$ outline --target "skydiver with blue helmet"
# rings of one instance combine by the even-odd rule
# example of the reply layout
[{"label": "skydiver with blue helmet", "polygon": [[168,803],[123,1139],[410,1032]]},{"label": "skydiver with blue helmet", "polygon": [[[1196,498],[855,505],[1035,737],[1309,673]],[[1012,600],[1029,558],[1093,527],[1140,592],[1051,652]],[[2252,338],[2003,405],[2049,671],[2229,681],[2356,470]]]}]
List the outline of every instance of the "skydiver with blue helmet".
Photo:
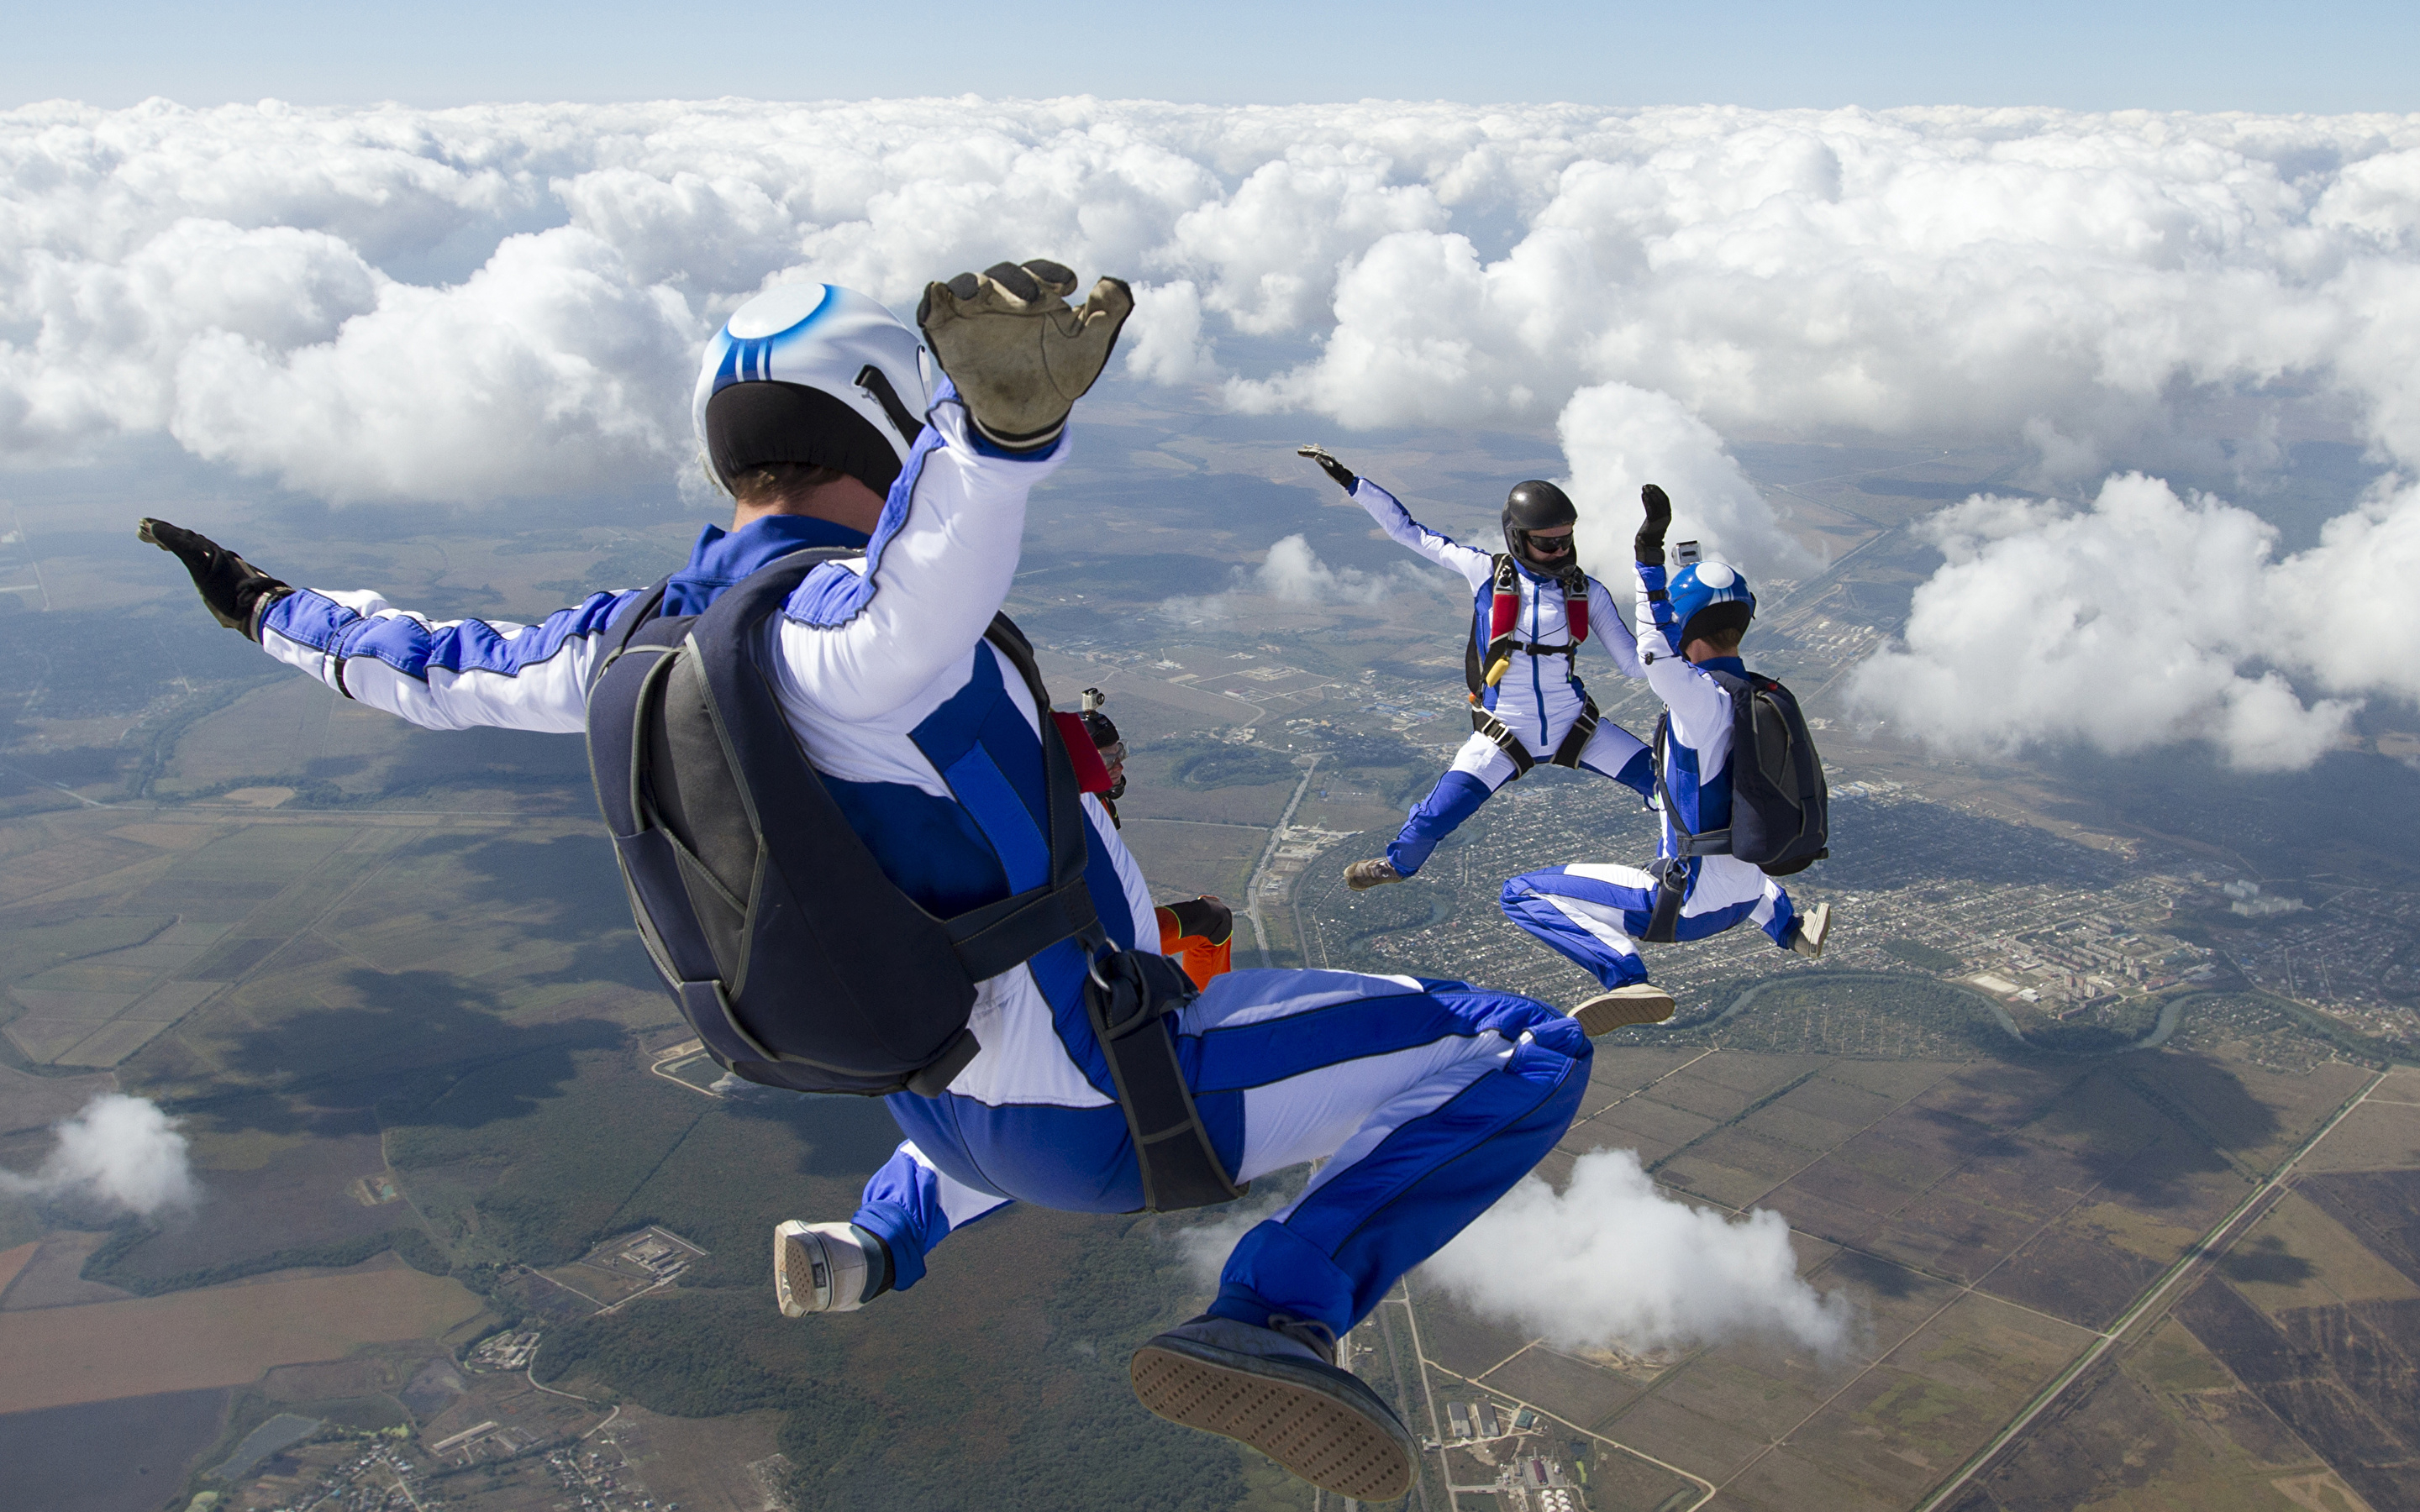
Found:
[{"label": "skydiver with blue helmet", "polygon": [[1492,555],[1419,524],[1388,490],[1353,471],[1322,447],[1298,447],[1365,509],[1390,539],[1464,578],[1476,598],[1465,663],[1473,730],[1434,788],[1415,805],[1385,856],[1353,862],[1343,875],[1356,892],[1410,879],[1436,847],[1506,783],[1542,764],[1583,769],[1618,780],[1652,801],[1652,764],[1644,744],[1621,727],[1601,718],[1577,671],[1577,652],[1591,633],[1627,677],[1644,675],[1609,590],[1579,568],[1575,535],[1578,512],[1562,489],[1544,480],[1522,481],[1511,489],[1500,518],[1507,550]]},{"label": "skydiver with blue helmet", "polygon": [[[1500,904],[1512,921],[1595,975],[1605,989],[1573,1011],[1582,1028],[1593,1037],[1625,1026],[1666,1022],[1676,1007],[1670,995],[1651,982],[1635,943],[1642,938],[1699,941],[1745,922],[1761,928],[1777,947],[1819,958],[1830,927],[1828,903],[1802,916],[1783,888],[1761,867],[1731,855],[1699,853],[1689,839],[1727,830],[1732,821],[1733,696],[1713,673],[1748,676],[1738,649],[1757,608],[1754,594],[1739,571],[1718,561],[1698,561],[1667,577],[1663,541],[1671,517],[1670,501],[1660,486],[1643,487],[1644,520],[1634,540],[1637,588],[1636,650],[1648,682],[1668,711],[1661,734],[1664,821],[1658,859],[1652,871],[1608,863],[1579,863],[1533,871],[1505,882]],[[1653,933],[1661,902],[1668,934]]]},{"label": "skydiver with blue helmet", "polygon": [[[631,629],[658,610],[705,614],[805,572],[766,620],[751,656],[794,743],[887,884],[934,917],[960,918],[1034,892],[1083,918],[973,988],[958,1057],[885,1100],[907,1136],[846,1220],[782,1222],[774,1232],[774,1297],[785,1317],[853,1311],[917,1283],[949,1233],[1020,1200],[1069,1211],[1125,1212],[1158,1205],[1127,1068],[1158,1060],[1180,1069],[1182,1100],[1229,1196],[1264,1173],[1322,1162],[1300,1196],[1242,1236],[1206,1312],[1141,1344],[1131,1361],[1137,1396],[1158,1415],[1249,1444],[1319,1487],[1367,1502],[1404,1496],[1416,1474],[1418,1443],[1385,1401],[1335,1362],[1336,1344],[1395,1284],[1517,1182],[1562,1136],[1588,1081],[1591,1047],[1567,1015],[1525,998],[1449,982],[1320,971],[1232,971],[1112,1025],[1090,992],[1156,939],[1149,888],[1095,795],[1066,800],[1067,750],[1020,638],[996,619],[1017,568],[1029,492],[1067,456],[1066,417],[1106,363],[1132,297],[1109,278],[1072,309],[1073,272],[1039,259],[928,285],[914,332],[869,298],[828,285],[783,285],[743,304],[707,345],[693,410],[711,476],[735,498],[731,528],[703,530],[687,565],[656,589],[597,594],[535,624],[430,620],[365,591],[295,589],[195,532],[147,519],[139,533],[181,559],[214,618],[342,694],[436,730],[486,725],[613,738],[593,723],[589,697],[640,650]],[[741,1022],[734,1008],[783,986],[707,984],[724,1020],[708,1029],[652,934],[649,951],[709,1044],[776,1042],[795,1023]],[[1062,803],[1080,816],[1072,881],[1031,882],[1060,864]],[[772,1047],[755,1080],[816,1069]],[[646,801],[685,804],[680,782]]]}]

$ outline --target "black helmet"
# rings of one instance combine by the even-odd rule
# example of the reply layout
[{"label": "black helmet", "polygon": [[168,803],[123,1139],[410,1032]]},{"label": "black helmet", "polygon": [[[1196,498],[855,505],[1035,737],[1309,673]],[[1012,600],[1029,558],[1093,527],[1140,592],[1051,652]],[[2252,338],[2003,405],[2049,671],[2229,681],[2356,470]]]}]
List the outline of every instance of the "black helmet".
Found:
[{"label": "black helmet", "polygon": [[1527,480],[1512,486],[1502,513],[1504,534],[1508,548],[1516,559],[1532,567],[1552,571],[1572,566],[1577,562],[1574,551],[1568,551],[1542,561],[1531,554],[1528,539],[1529,532],[1576,525],[1578,515],[1573,501],[1557,485],[1542,480]]}]

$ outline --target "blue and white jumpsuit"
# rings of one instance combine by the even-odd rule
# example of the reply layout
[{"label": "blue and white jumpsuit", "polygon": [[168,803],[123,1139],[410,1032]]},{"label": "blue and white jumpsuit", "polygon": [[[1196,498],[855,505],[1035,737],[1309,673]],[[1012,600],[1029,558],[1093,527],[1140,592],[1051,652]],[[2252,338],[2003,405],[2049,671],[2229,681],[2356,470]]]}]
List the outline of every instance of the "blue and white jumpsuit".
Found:
[{"label": "blue and white jumpsuit", "polygon": [[[1693,665],[1679,653],[1679,626],[1665,593],[1667,573],[1661,564],[1639,563],[1636,649],[1649,683],[1670,713],[1664,748],[1667,785],[1677,815],[1693,834],[1729,826],[1731,803],[1730,763],[1732,716],[1730,696],[1706,671],[1745,674],[1742,659],[1732,656]],[[1610,863],[1580,863],[1530,872],[1506,882],[1500,906],[1513,922],[1593,974],[1607,990],[1644,981],[1649,976],[1633,942],[1647,929],[1659,887],[1655,876],[1640,869]],[[1763,929],[1777,947],[1790,948],[1797,918],[1787,892],[1755,865],[1728,856],[1701,856],[1682,862],[1687,886],[1674,935],[1677,941],[1701,940],[1745,921]],[[1659,854],[1668,859],[1677,855],[1671,813],[1666,813]]]},{"label": "blue and white jumpsuit", "polygon": [[[1239,1180],[1326,1158],[1303,1196],[1242,1238],[1227,1263],[1214,1312],[1259,1326],[1281,1313],[1346,1330],[1407,1270],[1436,1250],[1530,1169],[1570,1123],[1588,1078],[1590,1046],[1572,1019],[1529,999],[1444,981],[1308,971],[1236,971],[1219,978],[1173,1022],[1181,1059],[1218,1152]],[[1066,455],[1011,456],[980,440],[946,384],[860,563],[827,564],[805,580],[772,625],[776,693],[814,764],[894,883],[939,914],[956,913],[1036,883],[1047,868],[1039,715],[1021,678],[982,640],[1016,571],[1028,491]],[[1103,1213],[1136,1210],[1141,1191],[1126,1124],[1079,995],[1085,963],[1068,941],[981,984],[970,1026],[982,1049],[941,1096],[894,1095],[888,1102],[908,1140],[868,1183],[855,1221],[889,1243],[898,1288],[913,1287],[948,1233],[1015,1200]],[[486,724],[571,733],[584,729],[584,690],[606,626],[628,594],[598,594],[535,625],[424,620],[366,593],[302,592],[264,616],[264,648],[353,697],[434,729]],[[678,583],[690,609],[784,551],[832,538],[829,524],[775,517],[729,534],[708,527]],[[1105,928],[1121,947],[1158,938],[1147,884],[1096,800],[1088,795],[1089,886]]]},{"label": "blue and white jumpsuit", "polygon": [[[1415,875],[1435,847],[1516,774],[1515,764],[1490,736],[1473,732],[1432,791],[1414,807],[1386,856],[1398,873]],[[1570,656],[1539,656],[1515,649],[1506,674],[1481,695],[1483,703],[1524,745],[1535,762],[1547,763],[1584,709],[1586,691]],[[1419,524],[1388,490],[1362,477],[1351,494],[1391,538],[1431,562],[1463,575],[1475,595],[1475,633],[1482,649],[1489,640],[1495,558]],[[1645,797],[1652,794],[1652,764],[1643,743],[1615,723],[1602,719],[1579,755],[1580,766],[1631,786]],[[1522,597],[1516,634],[1524,645],[1567,646],[1570,637],[1559,579],[1535,572],[1515,559]],[[1603,645],[1621,671],[1634,678],[1644,675],[1626,628],[1606,586],[1588,579],[1590,639]]]}]

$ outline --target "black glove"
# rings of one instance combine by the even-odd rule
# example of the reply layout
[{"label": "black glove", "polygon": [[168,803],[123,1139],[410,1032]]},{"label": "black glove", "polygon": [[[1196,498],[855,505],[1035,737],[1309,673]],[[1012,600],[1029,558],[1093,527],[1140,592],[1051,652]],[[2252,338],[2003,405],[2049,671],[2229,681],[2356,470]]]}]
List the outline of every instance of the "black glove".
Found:
[{"label": "black glove", "polygon": [[138,539],[175,554],[185,566],[210,613],[220,624],[258,640],[257,613],[267,605],[294,592],[289,585],[266,574],[203,535],[162,520],[144,517],[138,523]]},{"label": "black glove", "polygon": [[1342,487],[1349,493],[1357,486],[1358,480],[1357,475],[1321,446],[1313,444],[1297,447],[1297,455],[1313,460]]},{"label": "black glove", "polygon": [[1658,486],[1650,483],[1640,489],[1645,519],[1634,538],[1636,563],[1660,566],[1665,561],[1663,547],[1665,535],[1671,519],[1671,506],[1668,494]]},{"label": "black glove", "polygon": [[1073,270],[1044,258],[1021,264],[999,263],[982,274],[962,273],[946,283],[929,283],[917,312],[918,324],[935,359],[954,381],[979,433],[1013,453],[1038,451],[1055,442],[1076,400],[1087,393],[1106,364],[1135,301],[1125,282],[1106,276],[1097,281],[1082,307],[1071,308],[1064,298],[1078,286]]}]

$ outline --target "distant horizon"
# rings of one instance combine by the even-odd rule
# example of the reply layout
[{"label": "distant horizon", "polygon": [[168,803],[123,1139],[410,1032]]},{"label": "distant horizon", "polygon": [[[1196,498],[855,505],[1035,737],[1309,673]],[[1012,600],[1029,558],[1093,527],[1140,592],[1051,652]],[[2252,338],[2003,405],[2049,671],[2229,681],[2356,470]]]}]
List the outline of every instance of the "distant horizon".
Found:
[{"label": "distant horizon", "polygon": [[2420,111],[2420,77],[2393,58],[2420,55],[2420,11],[2370,0],[2292,15],[2241,0],[2042,4],[2022,12],[1952,13],[1912,0],[1862,0],[1818,8],[1752,0],[1686,9],[1544,0],[1511,0],[1481,18],[1435,0],[1349,0],[1313,8],[1245,0],[1210,13],[1149,12],[1087,0],[1055,8],[1048,26],[1004,27],[997,11],[961,0],[932,0],[908,21],[854,7],[713,0],[673,13],[614,0],[573,13],[552,6],[439,0],[408,9],[327,11],[278,0],[241,0],[200,13],[151,0],[118,0],[17,18],[0,72],[0,109],[61,99],[117,108],[157,96],[203,106],[276,99],[320,106],[393,101],[422,109],[533,100],[587,104],[736,98],[770,100],[1070,97],[1232,105],[1417,100],[1485,104],[1568,100],[1616,108],[1714,102],[1743,109],[1890,109],[1926,103],[2026,109],[2339,115]]}]

